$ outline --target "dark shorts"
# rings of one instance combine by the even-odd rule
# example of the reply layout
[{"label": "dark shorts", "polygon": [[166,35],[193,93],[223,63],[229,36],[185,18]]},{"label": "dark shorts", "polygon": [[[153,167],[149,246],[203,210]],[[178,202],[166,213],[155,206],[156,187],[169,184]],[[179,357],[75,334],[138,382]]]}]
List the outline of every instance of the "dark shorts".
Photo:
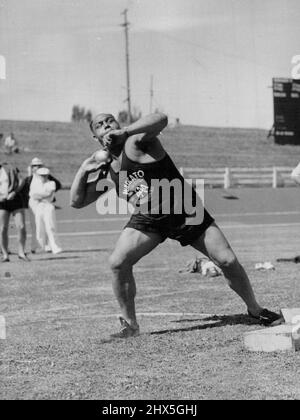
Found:
[{"label": "dark shorts", "polygon": [[186,217],[183,215],[167,215],[155,218],[144,214],[140,214],[140,213],[132,215],[125,227],[132,228],[144,232],[159,233],[162,238],[162,242],[168,238],[179,241],[182,246],[190,245],[203,234],[210,225],[214,222],[214,218],[204,209],[204,214],[202,223],[198,225],[192,225],[186,224]]},{"label": "dark shorts", "polygon": [[4,210],[10,213],[14,212],[23,208],[23,202],[21,198],[19,197],[17,197],[11,200],[6,200],[2,202],[0,202],[0,210]]}]

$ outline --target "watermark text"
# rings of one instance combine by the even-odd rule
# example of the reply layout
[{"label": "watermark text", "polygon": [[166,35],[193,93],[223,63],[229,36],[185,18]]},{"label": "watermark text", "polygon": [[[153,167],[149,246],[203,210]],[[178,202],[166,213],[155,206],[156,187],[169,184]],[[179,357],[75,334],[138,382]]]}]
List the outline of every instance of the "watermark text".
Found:
[{"label": "watermark text", "polygon": [[95,206],[99,215],[116,215],[141,214],[153,216],[160,215],[184,215],[186,218],[186,223],[190,225],[197,225],[203,223],[204,211],[204,179],[187,179],[175,178],[171,180],[167,179],[151,179],[150,185],[146,182],[144,172],[140,170],[129,175],[124,171],[119,172],[119,188],[118,195],[114,190],[114,184],[108,179],[101,179],[97,184],[96,190],[101,193]]}]

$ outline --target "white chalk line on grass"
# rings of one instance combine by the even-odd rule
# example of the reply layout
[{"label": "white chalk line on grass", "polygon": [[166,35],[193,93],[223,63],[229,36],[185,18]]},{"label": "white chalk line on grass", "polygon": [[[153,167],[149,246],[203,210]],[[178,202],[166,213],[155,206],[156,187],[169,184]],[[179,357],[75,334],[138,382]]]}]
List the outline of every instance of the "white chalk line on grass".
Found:
[{"label": "white chalk line on grass", "polygon": [[[193,316],[197,316],[203,318],[211,317],[216,316],[220,316],[222,315],[214,314],[199,313],[185,312],[138,312],[137,315],[139,317],[170,317],[176,316],[175,317]],[[91,318],[89,317],[96,318],[103,318],[101,319],[116,317],[120,316],[120,313],[113,313],[109,314],[103,314],[88,316],[90,315],[88,315],[84,317]]]},{"label": "white chalk line on grass", "polygon": [[[217,316],[218,317],[224,316],[224,315],[217,314],[197,313],[187,312],[138,312],[136,317],[147,317],[151,318],[160,317],[191,317],[196,316],[204,319],[213,317]],[[109,314],[105,314],[85,315],[81,315],[73,317],[67,317],[61,318],[58,320],[71,320],[75,318],[90,319],[104,319],[117,318],[122,315],[119,313],[111,313]]]},{"label": "white chalk line on grass", "polygon": [[[276,216],[287,215],[285,216],[294,215],[300,215],[300,211],[285,211],[281,212],[256,212],[234,213],[219,213],[214,214],[214,217],[239,217],[260,216]],[[58,220],[58,223],[64,224],[65,223],[86,223],[90,222],[92,223],[99,222],[97,223],[108,222],[123,222],[128,220],[130,216],[124,217],[104,217],[99,215],[99,218],[81,219],[64,219]]]},{"label": "white chalk line on grass", "polygon": [[[243,229],[264,228],[283,227],[300,226],[300,222],[294,222],[296,223],[291,222],[293,223],[276,223],[254,224],[217,224],[223,229]],[[104,230],[96,231],[74,232],[60,233],[57,235],[62,236],[92,236],[105,235],[118,234],[123,230],[121,229],[117,230]]]},{"label": "white chalk line on grass", "polygon": [[[270,228],[287,227],[300,226],[300,222],[296,222],[294,223],[276,223],[254,224],[217,224],[223,229],[245,229],[264,228]],[[110,235],[119,234],[122,232],[122,228],[118,230],[106,230],[92,231],[76,232],[72,232],[58,233],[58,236],[65,237],[72,237],[91,236],[95,236]],[[10,237],[17,240],[17,235],[11,235]],[[30,238],[32,234],[28,234],[27,237]]]},{"label": "white chalk line on grass", "polygon": [[[261,216],[283,216],[296,215],[300,215],[300,211],[284,211],[280,212],[256,212],[234,213],[219,213],[214,214],[214,217],[238,217]],[[104,217],[99,215],[99,218],[94,218],[84,219],[86,218],[78,219],[62,219],[57,221],[57,223],[62,224],[84,223],[88,223],[119,222],[124,222],[129,220],[130,214],[126,217]],[[29,225],[29,221],[25,222]]]},{"label": "white chalk line on grass", "polygon": [[[23,310],[19,312],[8,312],[4,314],[7,318],[20,315],[25,316],[29,316],[34,314],[36,315],[44,313],[48,313],[62,311],[78,310],[78,308],[85,308],[85,309],[93,307],[102,305],[115,304],[116,302],[115,298],[102,302],[100,300],[99,303],[100,304],[76,305],[61,306],[55,307],[33,311],[27,310]],[[201,287],[197,288],[198,289],[181,290],[170,292],[162,293],[158,293],[150,295],[142,296],[137,297],[136,300],[139,301],[147,299],[155,298],[179,294],[189,293],[193,293],[201,291]],[[74,314],[74,318],[79,316]],[[86,315],[79,315],[83,317]],[[87,315],[88,318],[91,315]],[[61,319],[63,318],[58,318]]]}]

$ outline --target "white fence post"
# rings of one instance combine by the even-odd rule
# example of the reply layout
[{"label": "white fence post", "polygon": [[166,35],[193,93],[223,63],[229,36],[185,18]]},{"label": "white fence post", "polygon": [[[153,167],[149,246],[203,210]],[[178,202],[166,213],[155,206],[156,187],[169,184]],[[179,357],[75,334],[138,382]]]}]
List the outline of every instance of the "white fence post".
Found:
[{"label": "white fence post", "polygon": [[231,185],[230,172],[230,168],[226,167],[225,169],[224,180],[224,189],[229,189]]},{"label": "white fence post", "polygon": [[276,167],[273,167],[273,173],[272,186],[273,188],[277,188],[278,184],[278,172]]},{"label": "white fence post", "polygon": [[279,168],[275,167],[273,167],[273,180],[272,184],[273,188],[284,187],[285,183],[284,179],[280,172]]}]

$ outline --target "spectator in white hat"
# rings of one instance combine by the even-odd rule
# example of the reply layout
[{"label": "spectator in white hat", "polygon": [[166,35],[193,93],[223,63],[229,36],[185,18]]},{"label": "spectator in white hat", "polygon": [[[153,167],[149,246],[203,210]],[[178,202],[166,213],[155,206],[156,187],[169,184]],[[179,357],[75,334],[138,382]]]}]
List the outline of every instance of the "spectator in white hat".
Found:
[{"label": "spectator in white hat", "polygon": [[[33,211],[29,205],[29,197],[30,187],[33,180],[37,177],[36,172],[38,169],[44,167],[43,161],[37,157],[32,159],[32,161],[27,169],[28,175],[22,182],[20,186],[19,191],[21,195],[23,200],[24,208],[28,209],[28,213],[31,227],[31,253],[35,253],[38,247],[38,243],[36,237],[36,233],[35,216]],[[60,190],[62,186],[60,182],[54,177],[50,173],[49,180],[55,182],[56,187],[56,191]],[[46,249],[48,252],[48,247],[51,252],[51,248],[46,244]]]},{"label": "spectator in white hat", "polygon": [[30,186],[29,197],[29,205],[35,215],[36,229],[36,237],[42,249],[46,249],[47,239],[53,253],[57,254],[63,251],[58,242],[57,235],[55,208],[53,201],[56,189],[56,185],[54,181],[49,180],[50,172],[48,168],[42,167],[36,170],[36,175],[32,181]]}]

